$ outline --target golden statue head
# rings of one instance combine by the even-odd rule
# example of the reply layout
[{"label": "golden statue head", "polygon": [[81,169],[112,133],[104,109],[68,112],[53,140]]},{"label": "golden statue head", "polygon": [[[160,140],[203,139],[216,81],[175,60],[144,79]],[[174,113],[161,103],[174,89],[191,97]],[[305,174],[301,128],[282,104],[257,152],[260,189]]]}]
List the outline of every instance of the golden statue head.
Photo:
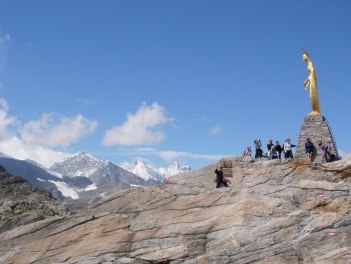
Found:
[{"label": "golden statue head", "polygon": [[303,61],[308,62],[309,60],[309,55],[307,51],[308,50],[306,50],[302,48],[303,54]]}]

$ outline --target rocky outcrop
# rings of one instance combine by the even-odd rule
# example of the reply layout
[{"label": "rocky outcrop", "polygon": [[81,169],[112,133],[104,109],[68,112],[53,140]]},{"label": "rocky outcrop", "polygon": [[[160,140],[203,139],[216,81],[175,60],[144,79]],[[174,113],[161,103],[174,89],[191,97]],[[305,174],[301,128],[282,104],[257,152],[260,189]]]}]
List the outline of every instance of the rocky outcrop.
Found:
[{"label": "rocky outcrop", "polygon": [[9,230],[1,234],[0,251],[0,263],[110,263],[121,264],[132,263],[136,264],[161,263],[177,264],[242,263],[350,263],[351,259],[351,160],[347,160],[321,164],[300,160],[280,160],[258,161],[245,157],[221,160],[220,164],[225,164],[225,175],[230,183],[229,187],[216,189],[213,180],[216,163],[197,170],[172,177],[169,184],[126,190],[91,207],[77,215],[66,217],[56,217]]},{"label": "rocky outcrop", "polygon": [[30,185],[26,179],[21,177],[11,175],[6,172],[4,168],[0,165],[0,231],[2,232],[13,229],[12,228],[25,225],[55,216],[61,216],[68,215],[71,213],[61,205],[57,203],[55,198],[50,193],[43,189]]}]

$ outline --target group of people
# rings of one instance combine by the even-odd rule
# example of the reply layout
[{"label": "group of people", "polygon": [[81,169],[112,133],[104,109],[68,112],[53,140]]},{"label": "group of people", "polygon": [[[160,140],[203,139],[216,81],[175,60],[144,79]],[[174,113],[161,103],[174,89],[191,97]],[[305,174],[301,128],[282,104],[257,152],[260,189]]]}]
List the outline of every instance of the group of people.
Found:
[{"label": "group of people", "polygon": [[[282,159],[282,154],[284,154],[284,158],[286,159],[290,158],[292,159],[293,157],[292,148],[297,146],[293,144],[291,144],[291,140],[290,138],[286,139],[282,147],[279,142],[280,141],[276,141],[274,145],[273,140],[269,140],[268,144],[267,145],[267,154],[264,154],[263,150],[262,149],[262,145],[261,140],[258,138],[254,140],[255,152],[255,159],[260,160],[265,156],[270,159]],[[252,153],[251,148],[249,145],[246,150],[243,152],[243,156],[250,156],[251,158]]]},{"label": "group of people", "polygon": [[[323,144],[321,140],[317,140],[318,149],[319,149],[322,155],[322,160],[327,162],[331,162],[337,160],[335,154],[332,154],[329,145],[325,143]],[[308,160],[312,161],[313,159],[313,155],[315,147],[310,138],[307,138],[305,145],[305,146],[306,153]]]},{"label": "group of people", "polygon": [[[297,146],[291,143],[291,139],[288,137],[282,147],[279,142],[280,141],[276,141],[274,145],[273,140],[269,140],[267,147],[267,153],[265,154],[262,149],[262,145],[261,141],[258,137],[254,142],[255,150],[255,159],[260,160],[265,157],[269,159],[282,159],[282,154],[284,155],[284,159],[293,159],[292,148]],[[329,162],[337,160],[335,155],[331,153],[330,148],[328,144],[323,144],[321,140],[317,140],[318,148],[322,155],[322,160]],[[228,187],[228,183],[223,174],[223,167],[219,166],[215,171],[216,176],[215,180],[216,184],[216,188],[224,187]],[[313,160],[313,155],[315,152],[315,147],[310,138],[307,138],[305,144],[305,148],[307,159],[311,161]],[[252,151],[250,146],[248,146],[243,153],[243,156],[252,156]]]},{"label": "group of people", "polygon": [[[331,162],[337,160],[337,159],[336,155],[331,153],[331,149],[328,144],[324,143],[324,145],[321,140],[317,140],[317,143],[318,149],[316,149],[310,138],[307,138],[305,144],[305,149],[307,157],[307,158],[309,161],[313,161],[313,155],[319,150],[322,156],[322,160],[327,162]],[[338,159],[341,159],[341,157],[338,157]]]},{"label": "group of people", "polygon": [[[297,146],[291,143],[291,139],[289,138],[285,140],[285,142],[282,147],[279,142],[280,141],[276,141],[274,145],[273,140],[269,140],[267,147],[267,152],[263,153],[261,140],[258,138],[254,140],[255,152],[255,156],[254,156],[256,160],[260,160],[265,157],[269,159],[282,159],[282,153],[285,160],[286,159],[293,159],[293,155],[292,148]],[[330,152],[330,148],[327,144],[323,144],[321,140],[317,140],[318,149],[321,151],[323,160],[328,162],[333,161],[336,159],[335,155]],[[305,148],[307,159],[311,161],[313,160],[313,155],[315,147],[310,138],[307,138],[305,145]],[[246,150],[243,152],[243,156],[247,156],[252,157],[252,151],[249,145]]]}]

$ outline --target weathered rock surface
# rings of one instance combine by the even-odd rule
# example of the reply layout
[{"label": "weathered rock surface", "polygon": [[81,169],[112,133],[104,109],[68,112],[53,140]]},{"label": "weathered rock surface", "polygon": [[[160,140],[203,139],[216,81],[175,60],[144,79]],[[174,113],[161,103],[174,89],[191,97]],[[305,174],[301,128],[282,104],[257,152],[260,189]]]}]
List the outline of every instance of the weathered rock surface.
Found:
[{"label": "weathered rock surface", "polygon": [[347,160],[324,164],[319,164],[301,160],[287,160],[256,161],[246,158],[229,158],[219,162],[226,165],[225,174],[231,182],[230,187],[217,189],[213,183],[215,164],[197,170],[172,177],[172,183],[128,190],[95,205],[75,216],[52,218],[9,230],[1,234],[0,251],[0,263],[107,263],[124,264],[128,263],[141,264],[156,263],[187,264],[230,263],[351,263],[351,160]]}]

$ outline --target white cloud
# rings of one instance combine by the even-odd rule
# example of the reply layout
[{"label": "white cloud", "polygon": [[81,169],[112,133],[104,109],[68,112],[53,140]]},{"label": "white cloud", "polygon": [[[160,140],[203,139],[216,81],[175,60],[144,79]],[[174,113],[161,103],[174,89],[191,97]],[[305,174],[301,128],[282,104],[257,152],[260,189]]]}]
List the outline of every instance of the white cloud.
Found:
[{"label": "white cloud", "polygon": [[196,154],[187,152],[171,151],[158,151],[158,156],[159,156],[165,160],[168,161],[174,160],[181,157],[186,158],[202,159],[207,160],[216,160],[220,159],[224,157],[223,155],[216,155],[200,154]]},{"label": "white cloud", "polygon": [[51,148],[61,146],[66,147],[77,141],[82,137],[92,133],[97,126],[97,122],[88,120],[79,114],[74,117],[65,117],[54,114],[45,114],[38,120],[30,121],[22,126],[17,118],[9,115],[9,107],[7,103],[4,99],[0,98],[0,151],[17,159],[29,159],[37,162],[49,168],[55,162],[65,157],[70,154],[55,150]]},{"label": "white cloud", "polygon": [[9,127],[13,126],[17,126],[19,123],[15,117],[11,117],[8,115],[9,107],[7,103],[4,99],[0,98],[0,130],[1,140],[7,139],[7,138],[11,137],[12,133],[9,131]]},{"label": "white cloud", "polygon": [[44,166],[48,168],[55,162],[56,162],[71,154],[67,153],[53,150],[52,149],[35,144],[26,143],[18,137],[14,136],[4,141],[0,142],[0,150],[8,155],[13,157],[17,159],[24,160],[29,159],[35,161]]},{"label": "white cloud", "polygon": [[22,130],[22,138],[25,142],[43,144],[41,145],[52,147],[66,147],[73,143],[77,141],[82,137],[93,133],[97,126],[97,121],[91,121],[85,118],[80,114],[74,117],[65,117],[55,114],[43,114],[39,120],[31,121],[25,124]]},{"label": "white cloud", "polygon": [[78,101],[77,102],[84,105],[91,105],[95,103],[91,100],[87,98],[80,98],[76,100]]},{"label": "white cloud", "polygon": [[351,158],[351,153],[346,151],[340,150],[338,150],[339,156],[343,157],[341,158],[343,159],[347,159]]},{"label": "white cloud", "polygon": [[134,149],[128,149],[122,150],[118,153],[120,154],[132,156],[136,156],[140,157],[139,160],[143,156],[156,156],[168,162],[179,159],[193,159],[208,160],[212,161],[218,160],[224,157],[229,156],[227,155],[218,155],[200,154],[196,154],[188,152],[180,151],[161,151],[157,149],[153,148],[138,148]]},{"label": "white cloud", "polygon": [[165,108],[154,102],[151,106],[147,106],[144,102],[134,115],[131,114],[127,114],[127,121],[122,124],[123,125],[116,126],[106,132],[104,137],[102,143],[107,146],[118,145],[155,145],[161,143],[165,138],[165,134],[159,130],[160,125],[167,123],[172,121],[172,118],[168,118],[165,113]]},{"label": "white cloud", "polygon": [[211,131],[212,136],[213,135],[217,135],[221,133],[222,131],[222,127],[218,125],[217,125],[213,127]]}]

